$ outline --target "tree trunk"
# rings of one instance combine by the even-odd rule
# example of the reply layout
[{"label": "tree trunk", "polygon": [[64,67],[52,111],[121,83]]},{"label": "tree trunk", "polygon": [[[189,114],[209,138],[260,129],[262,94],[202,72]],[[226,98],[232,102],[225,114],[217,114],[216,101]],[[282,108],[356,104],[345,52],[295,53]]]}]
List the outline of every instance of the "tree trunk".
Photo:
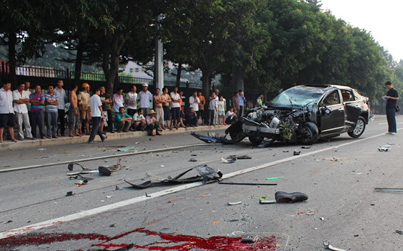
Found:
[{"label": "tree trunk", "polygon": [[17,40],[16,33],[14,32],[10,32],[8,38],[9,36],[8,46],[9,51],[8,55],[9,61],[9,73],[10,78],[9,80],[13,87],[12,86],[13,90],[15,88],[17,84],[16,71],[16,48]]},{"label": "tree trunk", "polygon": [[205,108],[208,108],[208,100],[210,96],[211,80],[211,74],[210,72],[206,72],[202,70],[202,75],[201,79],[203,84],[202,87],[202,91],[204,98],[205,96],[206,101]]},{"label": "tree trunk", "polygon": [[178,66],[176,80],[176,87],[178,87],[179,89],[180,85],[181,74],[182,68],[182,63],[180,62],[179,61]]},{"label": "tree trunk", "polygon": [[81,75],[82,70],[83,54],[84,48],[82,40],[80,38],[77,48],[76,58],[75,65],[74,80],[75,84],[79,86]]},{"label": "tree trunk", "polygon": [[[119,69],[119,65],[120,49],[122,46],[122,44],[119,44],[119,34],[107,34],[102,44],[103,57],[103,61],[102,66],[105,76],[106,82],[106,88],[107,92],[112,93],[116,90],[114,90],[115,86],[114,85],[115,79]],[[120,42],[123,43],[125,42]]]}]

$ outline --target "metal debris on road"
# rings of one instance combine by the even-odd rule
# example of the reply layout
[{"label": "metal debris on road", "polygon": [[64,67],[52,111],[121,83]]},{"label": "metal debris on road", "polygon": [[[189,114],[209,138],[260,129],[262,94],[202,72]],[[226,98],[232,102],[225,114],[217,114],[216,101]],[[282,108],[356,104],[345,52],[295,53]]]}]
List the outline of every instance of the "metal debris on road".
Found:
[{"label": "metal debris on road", "polygon": [[235,162],[236,160],[236,158],[227,159],[221,158],[222,162],[225,163],[230,164]]},{"label": "metal debris on road", "polygon": [[248,155],[229,155],[231,156],[227,157],[227,159],[234,159],[232,158],[241,159],[252,159],[252,157]]},{"label": "metal debris on road", "polygon": [[227,202],[228,206],[237,205],[242,204],[242,201],[237,201],[239,202]]},{"label": "metal debris on road", "polygon": [[329,242],[327,241],[326,241],[323,243],[325,247],[326,248],[330,250],[337,251],[346,251],[348,250],[338,248],[331,246]]},{"label": "metal debris on road", "polygon": [[386,152],[390,150],[391,148],[391,146],[389,145],[383,145],[385,146],[381,146],[377,149],[381,152]]},{"label": "metal debris on road", "polygon": [[391,193],[396,192],[403,192],[403,188],[375,188],[374,191],[377,192],[393,192]]},{"label": "metal debris on road", "polygon": [[[140,184],[134,184],[126,180],[123,180],[127,183],[130,184],[132,188],[142,189],[153,186],[162,186],[179,184],[190,183],[200,181],[204,184],[213,181],[218,181],[222,177],[222,173],[213,169],[206,165],[201,165],[203,166],[198,166],[187,170],[174,177],[168,176],[166,179],[154,182],[150,180]],[[183,176],[192,170],[195,170],[200,174],[198,175],[187,178],[179,179]]]}]

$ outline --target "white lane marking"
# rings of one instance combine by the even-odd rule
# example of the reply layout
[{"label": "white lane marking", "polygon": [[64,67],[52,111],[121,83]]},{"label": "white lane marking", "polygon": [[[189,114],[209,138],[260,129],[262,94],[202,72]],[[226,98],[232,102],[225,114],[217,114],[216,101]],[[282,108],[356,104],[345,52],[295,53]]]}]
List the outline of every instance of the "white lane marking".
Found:
[{"label": "white lane marking", "polygon": [[[107,205],[89,210],[65,216],[18,228],[0,233],[0,239],[2,239],[23,234],[55,225],[61,223],[67,222],[79,219],[101,213],[133,204],[167,195],[203,185],[202,182],[196,182],[194,183],[186,184],[175,187],[150,194],[147,194],[151,197],[142,196]],[[384,133],[376,135],[366,138],[353,140],[349,142],[335,146],[333,146],[302,154],[267,163],[253,167],[237,171],[223,175],[223,179],[243,174],[279,164],[300,158],[337,148],[346,146],[385,135]]]},{"label": "white lane marking", "polygon": [[56,163],[48,163],[35,165],[20,167],[4,169],[0,169],[0,173],[8,172],[17,171],[42,167],[59,165],[63,164],[67,164],[71,162],[79,162],[92,161],[102,159],[112,158],[116,158],[124,156],[138,155],[164,151],[178,150],[179,149],[192,147],[199,146],[206,146],[206,144],[204,144],[200,143],[200,144],[187,145],[181,146],[162,148],[158,149],[148,150],[138,152],[126,153],[111,155],[101,156],[88,158],[72,160],[58,162]]}]

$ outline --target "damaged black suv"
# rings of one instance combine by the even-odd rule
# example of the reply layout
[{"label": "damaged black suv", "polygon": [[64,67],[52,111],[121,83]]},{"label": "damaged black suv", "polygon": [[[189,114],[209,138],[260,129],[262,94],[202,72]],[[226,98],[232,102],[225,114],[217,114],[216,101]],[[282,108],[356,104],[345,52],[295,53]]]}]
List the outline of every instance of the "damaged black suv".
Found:
[{"label": "damaged black suv", "polygon": [[370,116],[370,111],[368,103],[368,98],[361,95],[354,89],[346,86],[334,85],[299,85],[286,90],[265,105],[254,109],[250,111],[232,128],[227,129],[232,139],[237,139],[248,136],[250,140],[253,144],[261,144],[265,138],[275,141],[289,141],[293,142],[298,141],[305,144],[311,144],[322,138],[328,138],[337,136],[346,131],[351,137],[356,138],[360,137],[364,132]]}]

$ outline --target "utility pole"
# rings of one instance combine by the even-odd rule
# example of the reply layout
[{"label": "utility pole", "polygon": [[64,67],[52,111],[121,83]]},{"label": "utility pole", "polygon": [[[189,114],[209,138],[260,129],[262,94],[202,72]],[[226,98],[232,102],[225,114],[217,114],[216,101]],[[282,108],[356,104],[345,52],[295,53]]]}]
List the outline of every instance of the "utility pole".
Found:
[{"label": "utility pole", "polygon": [[156,88],[160,88],[161,91],[164,87],[163,65],[163,44],[160,38],[161,22],[162,18],[163,20],[163,15],[161,14],[157,16],[156,21],[156,32],[157,36],[156,37],[155,58],[155,80]]}]

